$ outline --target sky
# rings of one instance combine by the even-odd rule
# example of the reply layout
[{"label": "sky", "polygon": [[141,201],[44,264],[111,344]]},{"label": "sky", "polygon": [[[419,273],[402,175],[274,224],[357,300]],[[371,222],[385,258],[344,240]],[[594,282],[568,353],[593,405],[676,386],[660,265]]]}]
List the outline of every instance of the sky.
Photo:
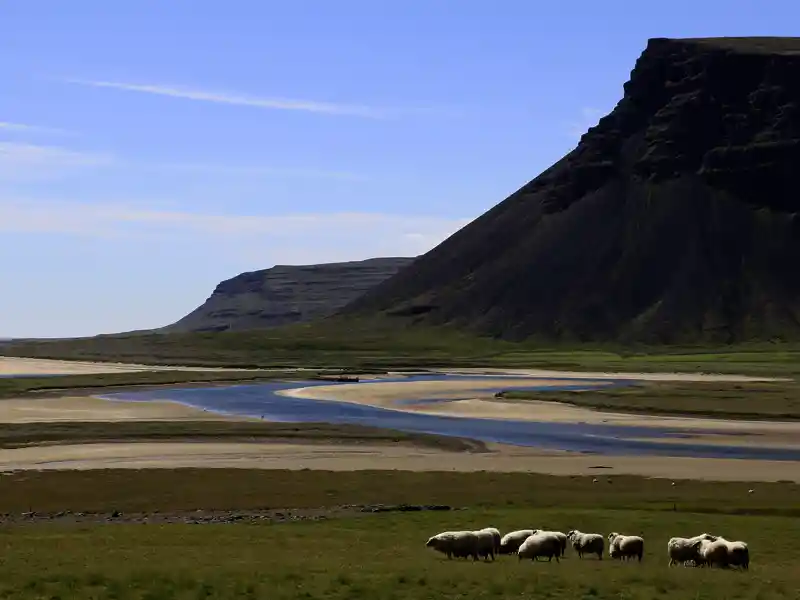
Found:
[{"label": "sky", "polygon": [[0,275],[0,337],[71,337],[158,327],[173,322],[203,302],[221,279],[279,264],[303,264],[423,254],[506,197],[572,149],[584,131],[615,106],[637,57],[651,37],[796,35],[800,4],[791,1],[677,0],[668,3],[621,0],[229,0],[0,0]]}]

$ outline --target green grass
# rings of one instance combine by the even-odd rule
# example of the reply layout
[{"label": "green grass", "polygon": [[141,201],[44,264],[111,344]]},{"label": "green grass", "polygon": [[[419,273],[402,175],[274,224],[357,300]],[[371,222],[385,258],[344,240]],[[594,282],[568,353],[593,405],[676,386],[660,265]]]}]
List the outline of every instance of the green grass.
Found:
[{"label": "green grass", "polygon": [[740,419],[800,419],[800,385],[795,381],[785,382],[734,383],[708,382],[647,382],[629,386],[588,391],[505,391],[497,395],[504,400],[514,402],[543,401],[564,402],[578,406],[607,411],[673,415],[722,417]]},{"label": "green grass", "polygon": [[[336,472],[303,470],[181,469],[18,472],[0,477],[0,513],[77,511],[98,512],[133,512],[220,509],[310,508],[359,504],[444,504],[477,508],[526,508],[636,510],[656,512],[701,512],[711,514],[731,514],[800,516],[800,485],[791,483],[760,483],[680,481],[674,488],[669,480],[627,476],[586,476],[562,477],[528,473],[371,471]],[[757,493],[747,494],[748,488],[755,488]]]},{"label": "green grass", "polygon": [[487,452],[484,442],[459,438],[420,433],[409,433],[357,425],[314,423],[295,424],[268,422],[153,421],[131,422],[49,422],[16,424],[0,423],[0,449],[45,444],[72,444],[105,442],[160,441],[281,442],[367,444],[397,444],[460,452]]},{"label": "green grass", "polygon": [[720,348],[686,347],[618,347],[609,345],[557,346],[532,342],[516,343],[476,336],[448,328],[413,327],[407,328],[388,327],[383,321],[341,319],[284,327],[268,331],[114,336],[41,342],[16,342],[1,347],[4,355],[62,359],[119,361],[152,364],[201,365],[228,367],[339,367],[351,369],[419,368],[465,366],[501,366],[588,370],[675,371],[703,371],[792,376],[800,373],[800,346],[786,343],[755,343]]},{"label": "green grass", "polygon": [[[800,529],[796,521],[785,518],[708,516],[620,511],[541,509],[496,509],[447,514],[410,514],[306,523],[240,526],[232,525],[124,525],[71,527],[36,526],[0,531],[0,598],[73,598],[162,599],[171,598],[368,599],[381,600],[453,598],[647,599],[668,598],[766,600],[797,597],[800,579],[796,540]],[[426,537],[443,529],[479,527],[490,524],[505,531],[533,524],[565,530],[573,527],[606,533],[612,529],[640,533],[647,539],[643,564],[623,564],[608,560],[578,559],[572,552],[558,564],[522,562],[506,556],[491,564],[449,560],[423,547]],[[721,532],[733,538],[748,540],[751,550],[752,569],[747,573],[667,567],[666,542],[675,533],[686,535],[707,530]]]},{"label": "green grass", "polygon": [[[140,599],[240,598],[365,600],[487,599],[516,598],[648,600],[662,598],[769,600],[796,598],[800,583],[800,522],[796,517],[693,512],[685,507],[700,501],[722,508],[753,501],[741,492],[742,486],[680,482],[676,492],[678,511],[653,507],[653,494],[668,495],[667,482],[616,477],[614,485],[594,485],[589,495],[587,480],[527,475],[370,473],[179,471],[162,473],[134,472],[125,473],[29,474],[1,478],[0,488],[22,487],[26,491],[54,492],[56,497],[30,496],[53,507],[70,508],[70,498],[58,493],[71,489],[73,503],[83,493],[84,509],[104,494],[103,507],[130,505],[129,491],[149,510],[174,508],[188,493],[196,494],[189,508],[217,506],[222,494],[241,508],[261,495],[260,506],[287,506],[291,499],[333,505],[347,498],[395,503],[411,496],[425,503],[457,498],[464,511],[387,513],[324,520],[240,525],[35,524],[0,527],[0,598],[17,599],[67,598]],[[643,563],[624,564],[609,560],[577,559],[571,549],[561,563],[531,562],[505,556],[493,563],[450,560],[423,547],[428,536],[441,530],[496,526],[502,531],[531,527],[607,532],[613,530],[644,535],[647,544]],[[749,542],[752,568],[746,573],[704,569],[667,568],[666,541],[674,535],[691,535],[705,531]],[[765,505],[774,508],[797,497],[797,486],[760,484],[757,491]],[[10,508],[5,492],[0,504]]]}]

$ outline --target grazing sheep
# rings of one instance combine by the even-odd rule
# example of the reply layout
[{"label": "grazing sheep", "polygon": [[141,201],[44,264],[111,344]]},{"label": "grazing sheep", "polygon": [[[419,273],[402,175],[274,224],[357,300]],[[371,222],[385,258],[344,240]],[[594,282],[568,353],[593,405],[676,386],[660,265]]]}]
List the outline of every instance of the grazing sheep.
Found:
[{"label": "grazing sheep", "polygon": [[644,541],[642,537],[638,536],[629,536],[614,532],[609,534],[608,538],[609,542],[609,554],[612,559],[623,559],[627,560],[634,557],[638,557],[638,561],[641,562],[644,550]]},{"label": "grazing sheep", "polygon": [[534,534],[539,533],[546,533],[555,535],[559,539],[560,547],[561,547],[560,556],[563,557],[565,556],[565,552],[567,545],[567,535],[559,531],[532,530]]},{"label": "grazing sheep", "polygon": [[503,536],[500,543],[500,554],[513,554],[517,552],[521,544],[535,532],[529,528],[524,530],[519,530],[510,532]]},{"label": "grazing sheep", "polygon": [[559,563],[559,555],[561,551],[560,541],[556,536],[548,533],[539,533],[530,536],[520,545],[517,553],[519,561],[526,557],[533,561],[540,557],[547,557],[550,563],[554,556]]},{"label": "grazing sheep", "polygon": [[499,530],[493,527],[489,527],[484,529],[481,531],[486,531],[492,534],[494,541],[494,554],[500,554],[501,539],[501,535]]},{"label": "grazing sheep", "polygon": [[700,564],[699,549],[698,542],[704,541],[715,541],[718,537],[705,533],[690,538],[674,537],[668,541],[668,555],[670,559],[669,566],[676,564],[685,564],[690,561],[696,564]]},{"label": "grazing sheep", "polygon": [[699,559],[695,561],[698,565],[702,566],[726,568],[729,566],[729,558],[727,541],[723,539],[719,538],[713,541],[702,539],[696,542],[694,546],[697,550]]},{"label": "grazing sheep", "polygon": [[720,536],[717,540],[726,543],[728,558],[727,556],[727,561],[730,566],[736,566],[745,570],[749,569],[749,549],[746,543],[742,541],[730,541]]},{"label": "grazing sheep", "polygon": [[605,547],[605,541],[602,535],[593,533],[583,533],[577,530],[572,530],[566,534],[572,544],[573,548],[581,559],[584,554],[597,554],[599,560],[602,560],[603,554]]},{"label": "grazing sheep", "polygon": [[430,547],[446,555],[449,559],[453,557],[462,558],[472,556],[473,560],[477,561],[479,557],[479,538],[474,532],[464,531],[446,531],[433,536],[426,541],[426,547]]},{"label": "grazing sheep", "polygon": [[487,529],[477,530],[472,532],[478,539],[477,549],[478,555],[486,560],[490,557],[494,560],[495,556],[495,540],[493,532]]}]

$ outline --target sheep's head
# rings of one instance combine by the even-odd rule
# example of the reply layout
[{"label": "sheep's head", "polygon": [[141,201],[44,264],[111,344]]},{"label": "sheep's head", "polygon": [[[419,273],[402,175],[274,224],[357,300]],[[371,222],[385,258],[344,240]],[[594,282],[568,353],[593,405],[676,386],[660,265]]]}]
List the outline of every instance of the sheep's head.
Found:
[{"label": "sheep's head", "polygon": [[426,547],[436,547],[438,542],[438,538],[436,536],[432,536],[434,537],[429,538],[426,543]]},{"label": "sheep's head", "polygon": [[607,538],[609,541],[613,541],[616,538],[620,536],[620,534],[615,532],[611,532],[613,533],[608,534]]}]

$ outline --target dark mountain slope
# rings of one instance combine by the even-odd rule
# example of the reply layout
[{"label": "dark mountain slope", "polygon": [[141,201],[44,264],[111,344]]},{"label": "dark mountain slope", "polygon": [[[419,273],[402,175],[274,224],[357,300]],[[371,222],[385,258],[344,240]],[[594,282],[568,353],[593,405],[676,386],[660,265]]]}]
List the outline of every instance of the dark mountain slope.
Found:
[{"label": "dark mountain slope", "polygon": [[390,257],[351,262],[296,266],[276,266],[268,269],[244,273],[218,284],[210,297],[199,307],[175,323],[155,331],[162,333],[201,331],[234,331],[269,328],[316,319],[332,314],[357,297],[411,263],[414,258]]},{"label": "dark mountain slope", "polygon": [[384,314],[400,322],[455,325],[503,338],[661,343],[724,342],[778,338],[800,339],[800,98],[800,38],[733,38],[713,40],[650,40],[624,87],[624,96],[614,110],[583,136],[577,149],[404,270],[345,307],[344,315]]}]

